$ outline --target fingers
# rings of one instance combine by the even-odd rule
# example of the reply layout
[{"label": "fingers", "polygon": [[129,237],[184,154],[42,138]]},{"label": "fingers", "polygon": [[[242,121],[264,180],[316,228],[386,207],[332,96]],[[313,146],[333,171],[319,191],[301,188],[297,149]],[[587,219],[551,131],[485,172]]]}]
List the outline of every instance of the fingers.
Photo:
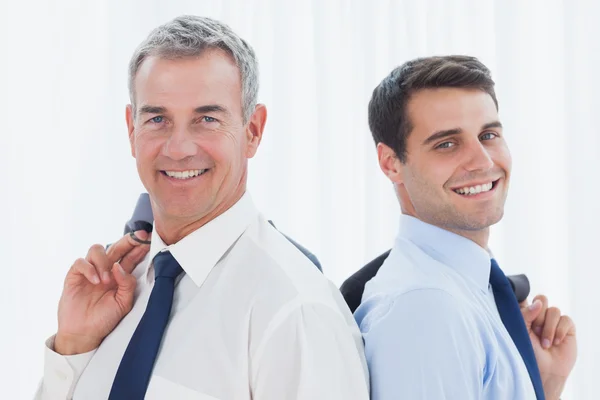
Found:
[{"label": "fingers", "polygon": [[[149,245],[140,243],[129,236],[130,235],[126,235],[107,249],[100,245],[93,245],[89,250],[85,259],[78,259],[71,268],[71,271],[82,275],[91,283],[95,285],[102,283],[106,284],[110,284],[112,280],[111,275],[115,262],[121,261],[121,265],[124,269],[126,273],[131,273],[137,264],[145,257],[149,250]],[[134,233],[138,239],[144,241],[148,240],[151,235],[147,232],[142,230]]]},{"label": "fingers", "polygon": [[127,273],[131,273],[135,268],[144,258],[150,249],[150,245],[139,244],[134,248],[122,258],[119,264]]},{"label": "fingers", "polygon": [[133,300],[136,284],[136,280],[134,276],[126,272],[119,263],[114,263],[112,270],[114,278],[117,284],[117,289],[115,295],[115,300],[119,305],[123,314],[124,315],[130,311],[133,305]]},{"label": "fingers", "polygon": [[539,295],[534,298],[534,302],[538,299],[541,303],[541,309],[536,319],[532,323],[532,328],[533,332],[540,336],[541,336],[548,307],[548,300],[546,296],[542,295]]},{"label": "fingers", "polygon": [[532,324],[538,317],[542,309],[542,303],[538,298],[530,305],[526,307],[526,302],[521,303],[521,309],[525,323],[529,330]]},{"label": "fingers", "polygon": [[541,337],[542,339],[541,343],[543,348],[548,349],[552,345],[558,324],[560,320],[561,316],[560,310],[556,307],[552,307],[547,309],[546,314],[546,318],[544,323]]},{"label": "fingers", "polygon": [[540,343],[544,349],[548,349],[553,345],[558,345],[569,335],[575,335],[575,325],[569,316],[561,316],[561,310],[555,307],[548,307],[548,301],[546,296],[540,295],[534,298],[534,303],[527,308],[522,309],[524,317],[527,323],[527,310],[533,306],[537,302],[541,303],[540,310],[532,323],[532,330],[540,339]]},{"label": "fingers", "polygon": [[[96,269],[93,265],[84,259],[80,258],[75,261],[71,268],[70,272],[77,274],[83,275],[89,282],[95,285],[100,284],[100,279]],[[69,274],[66,276],[68,280],[68,278]]]},{"label": "fingers", "polygon": [[93,266],[95,267],[98,276],[102,282],[106,284],[110,283],[110,275],[109,271],[111,266],[103,246],[97,244],[92,246],[89,250],[85,260]]},{"label": "fingers", "polygon": [[557,327],[553,344],[558,345],[569,335],[575,335],[575,325],[571,318],[565,315],[561,317]]},{"label": "fingers", "polygon": [[[136,247],[140,246],[144,246],[148,247],[148,245],[143,245],[136,241],[128,235],[124,235],[120,240],[115,243],[111,244],[107,251],[107,255],[111,265],[119,261],[124,257],[131,251]],[[139,230],[134,233],[137,238],[141,240],[147,240],[149,236],[148,232],[143,230]]]}]

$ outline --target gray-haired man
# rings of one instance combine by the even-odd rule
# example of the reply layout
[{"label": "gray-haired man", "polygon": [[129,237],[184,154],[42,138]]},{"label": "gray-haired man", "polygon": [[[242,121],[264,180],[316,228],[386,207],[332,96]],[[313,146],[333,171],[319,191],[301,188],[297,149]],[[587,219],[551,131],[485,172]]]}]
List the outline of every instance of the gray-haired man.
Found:
[{"label": "gray-haired man", "polygon": [[100,245],[92,246],[84,259],[76,260],[67,275],[59,306],[57,334],[47,341],[44,377],[37,394],[36,399],[249,399],[260,400],[303,399],[368,399],[368,378],[360,333],[337,288],[324,278],[306,257],[272,227],[254,206],[246,190],[247,160],[254,156],[261,140],[266,118],[266,107],[257,103],[258,81],[254,51],[225,25],[207,18],[183,16],[155,29],[136,51],[131,61],[129,80],[131,103],[126,109],[129,140],[141,180],[150,195],[155,222],[151,245],[142,243],[149,238],[144,231],[136,232],[136,240],[128,235],[106,249]]}]

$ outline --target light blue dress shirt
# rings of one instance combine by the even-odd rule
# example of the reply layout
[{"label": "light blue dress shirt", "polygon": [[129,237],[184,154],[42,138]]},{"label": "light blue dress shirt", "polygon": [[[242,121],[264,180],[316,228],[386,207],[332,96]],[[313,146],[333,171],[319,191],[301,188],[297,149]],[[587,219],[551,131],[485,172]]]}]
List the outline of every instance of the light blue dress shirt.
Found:
[{"label": "light blue dress shirt", "polygon": [[440,400],[444,399],[459,400],[483,399],[488,400],[524,400],[535,399],[534,390],[522,358],[500,319],[489,282],[491,255],[472,241],[409,216],[402,215],[399,232],[392,251],[374,278],[366,284],[361,304],[354,314],[365,340],[365,351],[371,378],[371,395],[373,400],[423,399]]}]

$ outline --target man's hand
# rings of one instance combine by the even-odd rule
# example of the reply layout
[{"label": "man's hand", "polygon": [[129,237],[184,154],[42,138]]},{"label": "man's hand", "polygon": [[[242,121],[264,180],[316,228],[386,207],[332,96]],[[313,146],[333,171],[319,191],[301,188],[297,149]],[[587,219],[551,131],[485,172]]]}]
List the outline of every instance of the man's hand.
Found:
[{"label": "man's hand", "polygon": [[[136,278],[130,274],[137,265],[146,255],[149,250],[149,245],[140,244],[127,235],[106,249],[101,245],[95,245],[90,248],[85,259],[77,259],[67,274],[58,309],[58,332],[55,338],[54,351],[63,355],[81,354],[97,348],[103,340],[132,308],[136,282]],[[148,240],[149,234],[143,230],[134,233],[139,239]]]},{"label": "man's hand", "polygon": [[548,299],[542,295],[537,295],[530,306],[525,302],[521,303],[521,308],[533,347],[544,388],[545,395],[548,400],[558,400],[568,377],[575,363],[577,355],[577,349],[575,325],[569,316],[561,315],[560,309],[553,307],[548,308]]}]

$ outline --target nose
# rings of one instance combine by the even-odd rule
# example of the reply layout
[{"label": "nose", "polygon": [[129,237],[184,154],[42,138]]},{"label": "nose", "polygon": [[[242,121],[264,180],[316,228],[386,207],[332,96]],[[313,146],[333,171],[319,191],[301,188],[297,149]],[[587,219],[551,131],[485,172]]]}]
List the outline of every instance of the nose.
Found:
[{"label": "nose", "polygon": [[466,161],[464,164],[464,168],[468,171],[486,171],[490,169],[494,166],[494,162],[489,153],[488,149],[479,141],[477,141],[467,147]]},{"label": "nose", "polygon": [[163,146],[163,155],[177,161],[196,155],[198,150],[196,145],[193,140],[192,135],[184,128],[174,128],[172,131],[168,139]]}]

